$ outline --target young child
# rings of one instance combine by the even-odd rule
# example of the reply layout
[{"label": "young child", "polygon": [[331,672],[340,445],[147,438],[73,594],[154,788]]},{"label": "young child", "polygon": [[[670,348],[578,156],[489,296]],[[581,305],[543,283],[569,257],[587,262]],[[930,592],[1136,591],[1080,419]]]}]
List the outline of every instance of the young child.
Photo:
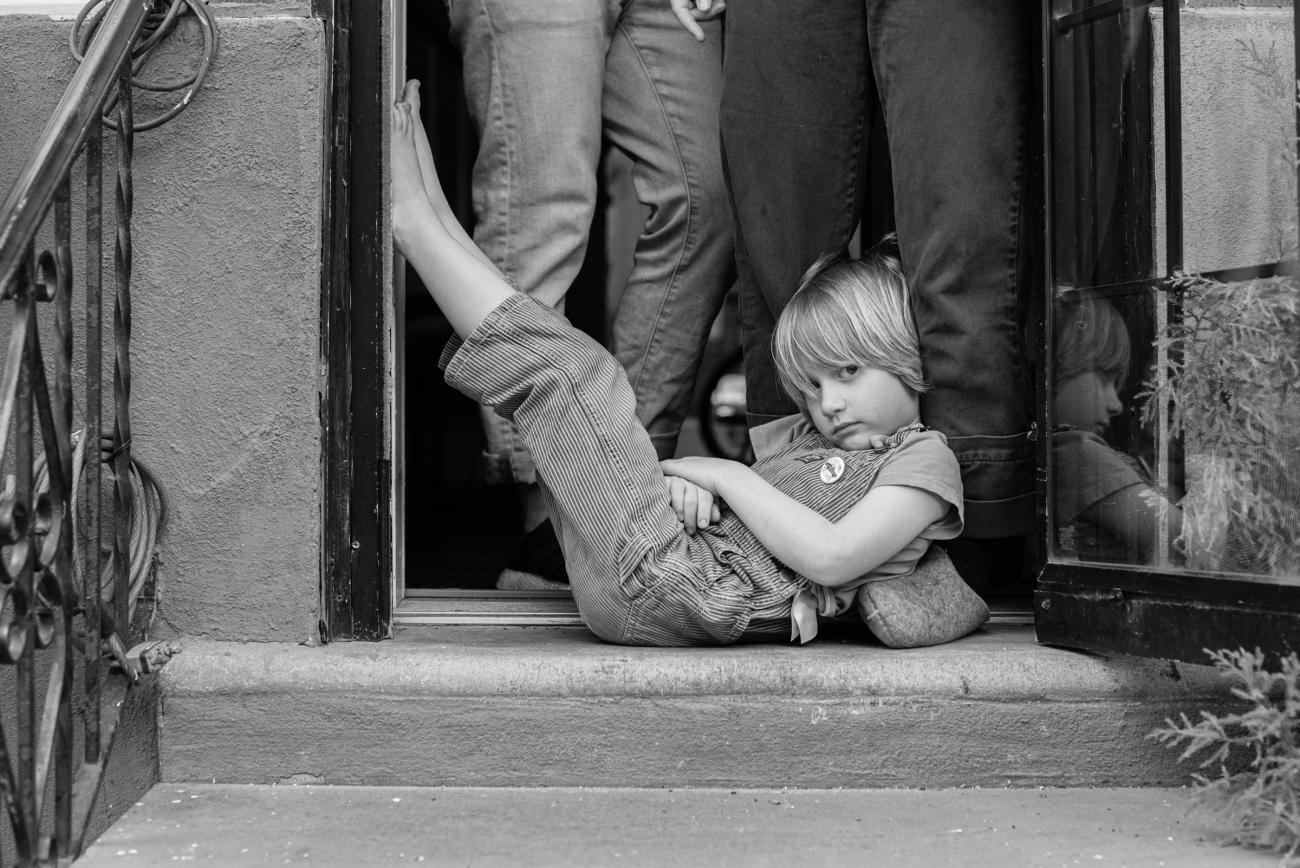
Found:
[{"label": "young child", "polygon": [[1124,410],[1119,395],[1127,378],[1131,352],[1127,329],[1118,311],[1107,300],[1081,293],[1058,307],[1054,335],[1053,409],[1056,426],[1052,436],[1054,529],[1059,549],[1087,560],[1123,563],[1151,563],[1158,555],[1160,511],[1167,516],[1170,541],[1181,534],[1182,512],[1153,487],[1149,470],[1136,459],[1113,448],[1102,437],[1112,419]]},{"label": "young child", "polygon": [[753,467],[715,458],[659,461],[648,436],[636,419],[633,394],[622,369],[604,349],[548,309],[513,289],[459,227],[439,187],[423,132],[405,101],[393,108],[392,203],[394,243],[421,277],[456,333],[440,360],[449,384],[514,421],[536,462],[580,612],[593,633],[624,644],[677,645],[733,642],[743,637],[779,635],[792,628],[806,642],[816,630],[816,616],[847,612],[863,582],[911,573],[933,539],[954,538],[962,528],[962,491],[957,463],[940,434],[926,430],[918,422],[919,351],[900,269],[889,257],[821,265],[784,312],[776,340],[783,376],[804,409],[804,418],[767,438],[767,451]]}]

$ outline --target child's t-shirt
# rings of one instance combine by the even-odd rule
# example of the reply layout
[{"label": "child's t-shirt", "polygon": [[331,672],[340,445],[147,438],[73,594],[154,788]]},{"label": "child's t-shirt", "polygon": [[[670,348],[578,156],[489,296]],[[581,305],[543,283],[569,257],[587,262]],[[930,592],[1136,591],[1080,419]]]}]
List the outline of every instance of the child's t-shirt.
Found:
[{"label": "child's t-shirt", "polygon": [[1080,516],[1086,509],[1126,488],[1136,485],[1150,485],[1150,478],[1140,470],[1136,459],[1117,451],[1095,433],[1068,429],[1054,432],[1052,441],[1053,471],[1052,496],[1056,542],[1061,551],[1086,560],[1128,562],[1132,557],[1127,540],[1094,523],[1082,520]]},{"label": "child's t-shirt", "polygon": [[850,611],[859,588],[866,583],[909,575],[933,540],[955,539],[963,528],[963,492],[958,463],[943,434],[917,425],[896,431],[885,450],[841,450],[828,441],[803,416],[792,416],[756,427],[750,431],[757,458],[755,470],[769,482],[832,521],[837,521],[861,501],[871,488],[884,485],[903,485],[931,492],[948,504],[947,512],[891,558],[857,579],[832,589],[804,579],[822,617],[832,617]]}]

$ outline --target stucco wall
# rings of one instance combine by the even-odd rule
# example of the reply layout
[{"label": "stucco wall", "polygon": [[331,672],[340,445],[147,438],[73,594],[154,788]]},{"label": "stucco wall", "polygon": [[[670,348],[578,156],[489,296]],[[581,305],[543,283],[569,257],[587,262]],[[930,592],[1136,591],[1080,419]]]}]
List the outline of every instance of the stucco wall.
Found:
[{"label": "stucco wall", "polygon": [[[295,641],[314,636],[319,611],[320,427],[318,418],[322,132],[325,75],[323,26],[302,8],[262,5],[220,9],[220,49],[204,86],[189,108],[165,126],[136,137],[132,371],[133,452],[155,472],[168,497],[170,517],[160,550],[157,635],[182,634],[228,639]],[[0,194],[7,191],[74,69],[67,48],[68,23],[46,16],[0,15]],[[105,174],[105,201],[112,205],[112,163]],[[76,256],[77,281],[82,279],[80,255]],[[74,235],[81,229],[74,209]]]}]

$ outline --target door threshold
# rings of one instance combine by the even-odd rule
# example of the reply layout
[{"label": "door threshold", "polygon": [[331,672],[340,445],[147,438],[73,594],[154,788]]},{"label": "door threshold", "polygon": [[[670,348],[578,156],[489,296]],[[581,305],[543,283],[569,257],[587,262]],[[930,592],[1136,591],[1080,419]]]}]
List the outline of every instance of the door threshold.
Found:
[{"label": "door threshold", "polygon": [[[411,589],[395,609],[393,621],[398,626],[439,625],[556,626],[582,626],[583,622],[571,593],[549,591],[444,590]],[[1033,626],[1033,614],[1029,597],[1010,596],[989,599],[990,613],[989,626]]]},{"label": "door threshold", "polygon": [[406,597],[395,607],[393,620],[396,626],[434,625],[565,626],[582,626],[583,622],[571,593],[549,591],[447,590],[408,590]]}]

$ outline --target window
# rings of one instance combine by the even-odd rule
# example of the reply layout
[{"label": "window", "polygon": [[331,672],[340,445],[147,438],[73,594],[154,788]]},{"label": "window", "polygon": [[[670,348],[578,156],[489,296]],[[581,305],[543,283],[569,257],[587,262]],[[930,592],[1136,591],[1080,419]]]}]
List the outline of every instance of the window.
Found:
[{"label": "window", "polygon": [[1204,662],[1203,649],[1256,644],[1270,651],[1300,650],[1300,404],[1300,291],[1297,286],[1297,107],[1294,12],[1290,7],[1199,4],[1192,8],[1123,0],[1050,0],[1044,4],[1046,186],[1049,233],[1045,291],[1043,443],[1046,563],[1034,604],[1040,639],[1051,643]]}]

